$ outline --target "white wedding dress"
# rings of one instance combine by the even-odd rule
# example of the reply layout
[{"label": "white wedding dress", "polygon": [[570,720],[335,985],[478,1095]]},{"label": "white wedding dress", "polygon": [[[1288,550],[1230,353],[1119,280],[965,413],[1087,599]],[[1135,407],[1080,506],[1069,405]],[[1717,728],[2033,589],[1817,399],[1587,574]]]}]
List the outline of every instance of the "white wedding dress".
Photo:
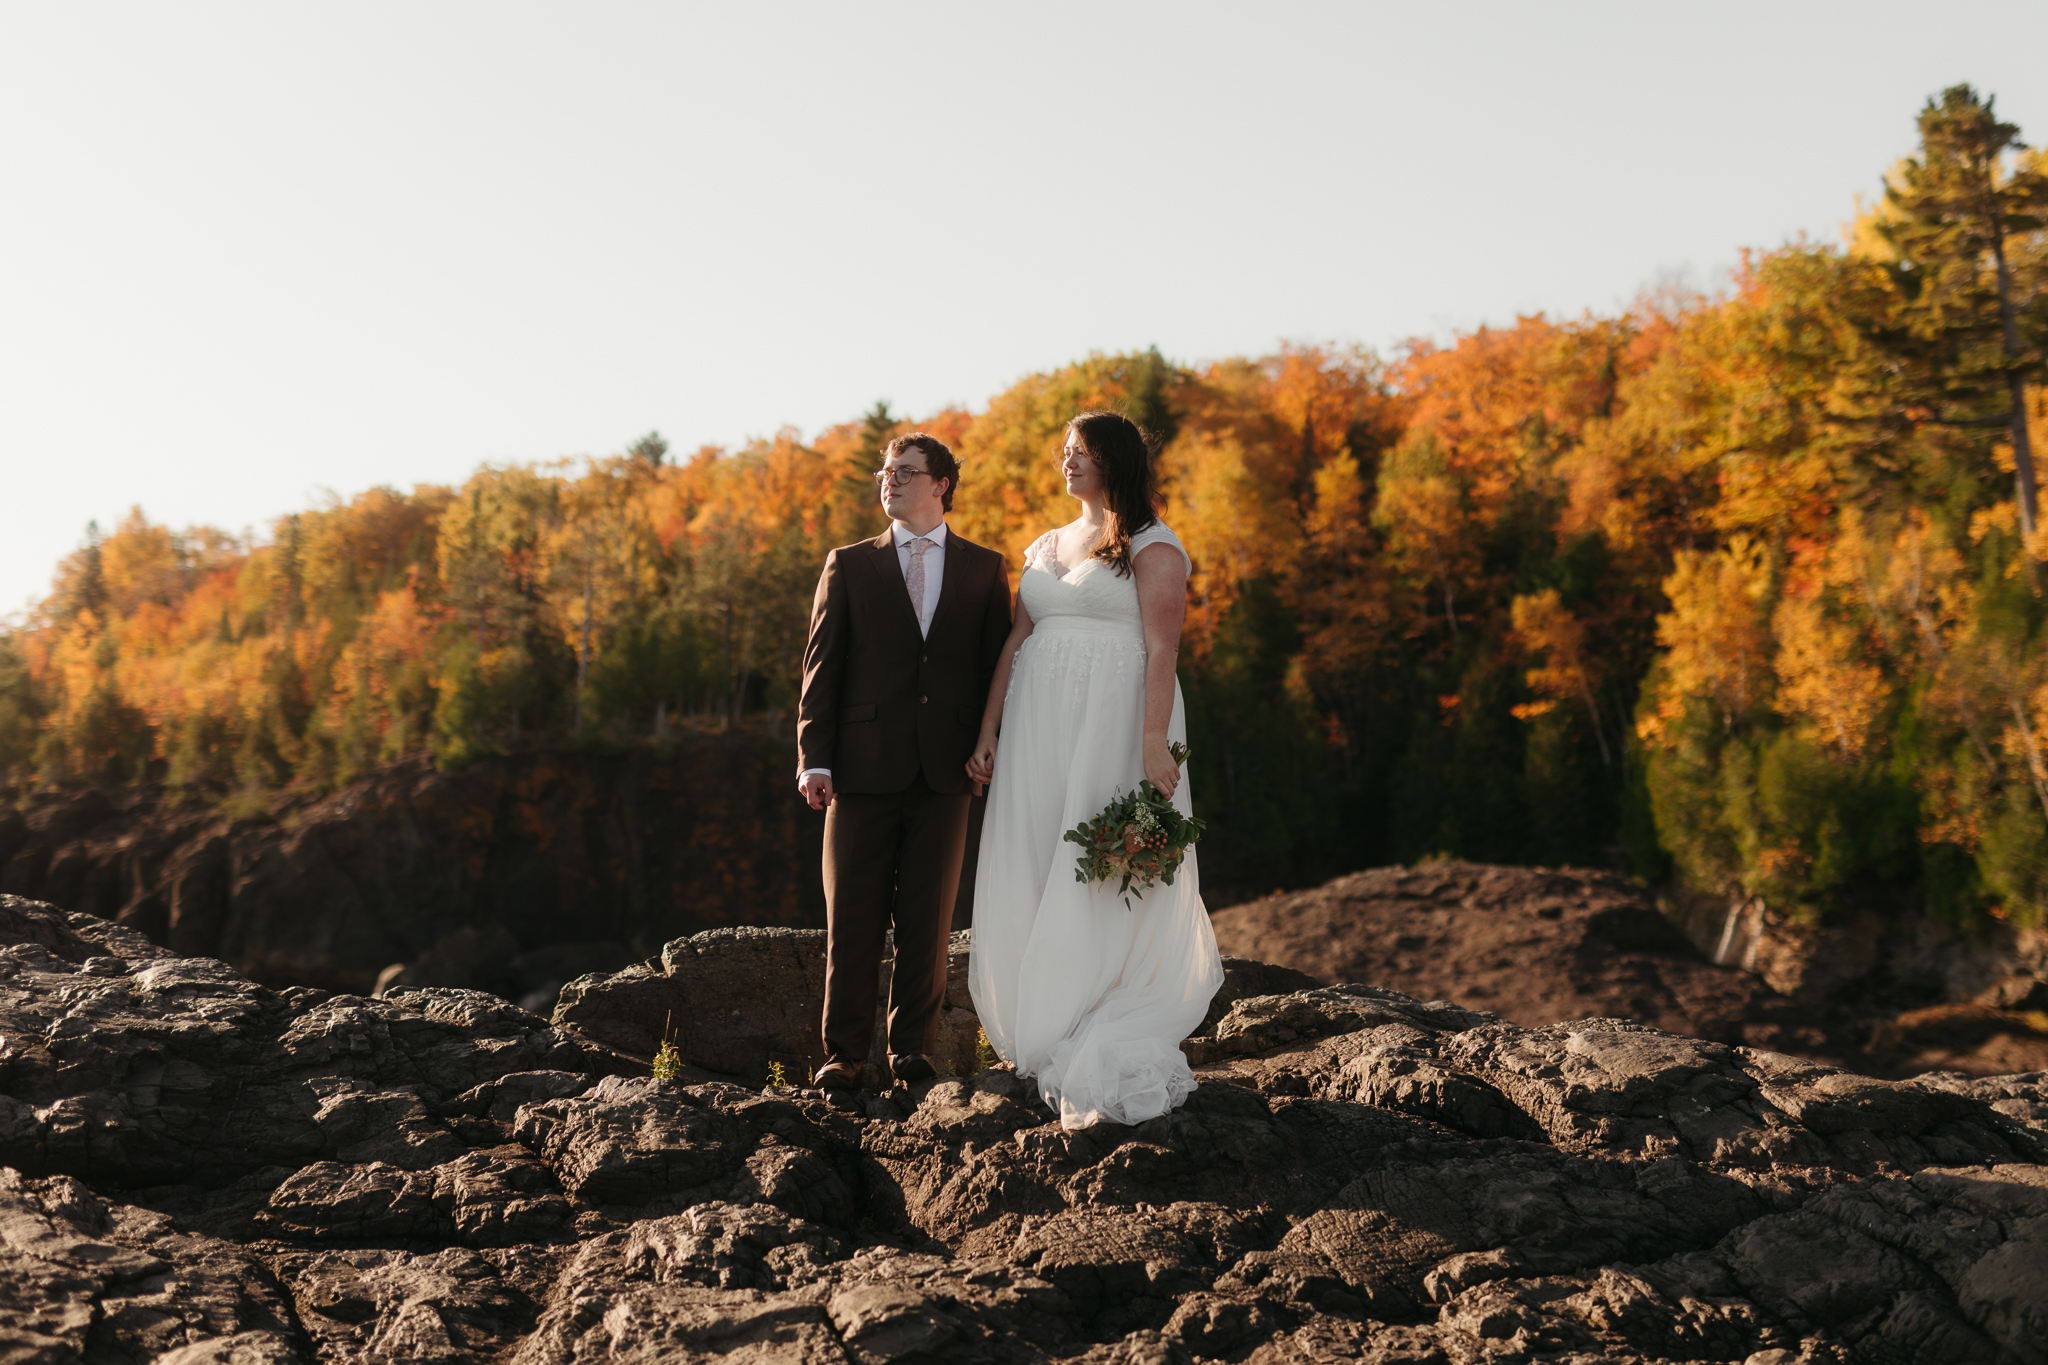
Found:
[{"label": "white wedding dress", "polygon": [[[1145,650],[1135,581],[1096,558],[1063,570],[1050,532],[1028,550],[1018,592],[1035,625],[1013,662],[978,857],[970,966],[971,993],[984,1030],[998,1054],[1036,1081],[1067,1129],[1102,1122],[1136,1124],[1180,1106],[1195,1087],[1194,1077],[1177,1044],[1198,1026],[1223,978],[1218,948],[1200,893],[1196,851],[1190,848],[1172,886],[1159,885],[1125,903],[1114,881],[1089,885],[1074,879],[1080,848],[1061,837],[1142,780]],[[1132,540],[1132,553],[1162,541],[1186,554],[1174,533],[1157,522]],[[1185,742],[1184,708],[1177,682],[1168,736]],[[1189,781],[1185,772],[1172,804],[1191,814]]]}]

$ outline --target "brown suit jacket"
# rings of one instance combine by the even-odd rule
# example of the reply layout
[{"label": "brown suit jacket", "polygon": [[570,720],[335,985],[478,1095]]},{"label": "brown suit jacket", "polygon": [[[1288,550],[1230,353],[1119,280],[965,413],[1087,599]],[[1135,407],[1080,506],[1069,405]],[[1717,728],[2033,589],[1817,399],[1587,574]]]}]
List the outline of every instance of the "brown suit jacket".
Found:
[{"label": "brown suit jacket", "polygon": [[972,787],[964,768],[978,734],[986,695],[1012,620],[1004,556],[959,537],[948,527],[942,587],[928,635],[921,639],[891,533],[830,551],[816,591],[806,651],[798,724],[799,769],[830,768],[836,791],[868,794],[902,791],[922,769],[927,783],[938,793],[966,793]]}]

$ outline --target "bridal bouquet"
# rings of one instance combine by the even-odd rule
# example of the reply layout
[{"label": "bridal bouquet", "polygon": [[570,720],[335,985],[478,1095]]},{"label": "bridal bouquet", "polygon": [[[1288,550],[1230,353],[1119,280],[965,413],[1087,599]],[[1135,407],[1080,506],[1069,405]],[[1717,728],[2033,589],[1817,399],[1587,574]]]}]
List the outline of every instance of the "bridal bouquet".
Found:
[{"label": "bridal bouquet", "polygon": [[[1120,893],[1130,908],[1129,893],[1135,888],[1140,895],[1159,882],[1170,886],[1188,848],[1196,843],[1206,826],[1202,820],[1180,814],[1147,778],[1134,791],[1115,798],[1099,814],[1064,834],[1063,839],[1083,847],[1076,866],[1076,880],[1085,883],[1102,882],[1121,875]],[[1175,742],[1169,750],[1176,765],[1184,765],[1191,751],[1186,746]]]}]

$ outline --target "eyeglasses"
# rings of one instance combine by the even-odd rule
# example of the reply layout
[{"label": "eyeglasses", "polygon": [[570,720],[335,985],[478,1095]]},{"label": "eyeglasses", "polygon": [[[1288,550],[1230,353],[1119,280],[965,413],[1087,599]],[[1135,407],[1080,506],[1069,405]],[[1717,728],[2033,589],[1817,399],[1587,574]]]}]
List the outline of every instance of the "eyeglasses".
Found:
[{"label": "eyeglasses", "polygon": [[874,471],[872,478],[878,486],[900,486],[919,476],[930,476],[928,470],[904,467]]}]

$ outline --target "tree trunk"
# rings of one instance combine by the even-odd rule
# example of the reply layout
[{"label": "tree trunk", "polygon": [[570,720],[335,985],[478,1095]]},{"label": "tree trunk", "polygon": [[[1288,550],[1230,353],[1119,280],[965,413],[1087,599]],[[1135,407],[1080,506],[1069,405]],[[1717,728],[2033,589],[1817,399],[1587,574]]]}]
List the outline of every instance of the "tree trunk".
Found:
[{"label": "tree trunk", "polygon": [[[2011,434],[2022,536],[2028,544],[2022,548],[2030,583],[2039,591],[2038,575],[2031,545],[2037,523],[2037,489],[2027,422],[2024,379],[2016,369],[2008,369],[2007,379],[2011,406]],[[2003,246],[2003,227],[1994,215],[1990,226],[2003,334],[2003,350],[2009,365],[2021,355],[2015,313],[2011,299],[2010,275]]]},{"label": "tree trunk", "polygon": [[1582,666],[1577,668],[1580,678],[1580,688],[1598,744],[1604,767],[1612,767],[1612,761],[1595,695]]},{"label": "tree trunk", "polygon": [[2045,816],[2048,816],[2048,768],[2035,738],[2032,726],[2019,693],[2008,674],[2000,679],[2009,709],[2022,743],[2034,789]]},{"label": "tree trunk", "polygon": [[733,609],[729,599],[723,606],[723,663],[727,678],[727,695],[723,704],[724,714],[720,730],[730,730],[732,717],[730,702],[734,666],[733,651]]},{"label": "tree trunk", "polygon": [[575,733],[580,738],[584,724],[584,698],[592,634],[594,585],[592,571],[586,568],[584,591],[583,614],[578,649],[577,694],[575,713]]}]

